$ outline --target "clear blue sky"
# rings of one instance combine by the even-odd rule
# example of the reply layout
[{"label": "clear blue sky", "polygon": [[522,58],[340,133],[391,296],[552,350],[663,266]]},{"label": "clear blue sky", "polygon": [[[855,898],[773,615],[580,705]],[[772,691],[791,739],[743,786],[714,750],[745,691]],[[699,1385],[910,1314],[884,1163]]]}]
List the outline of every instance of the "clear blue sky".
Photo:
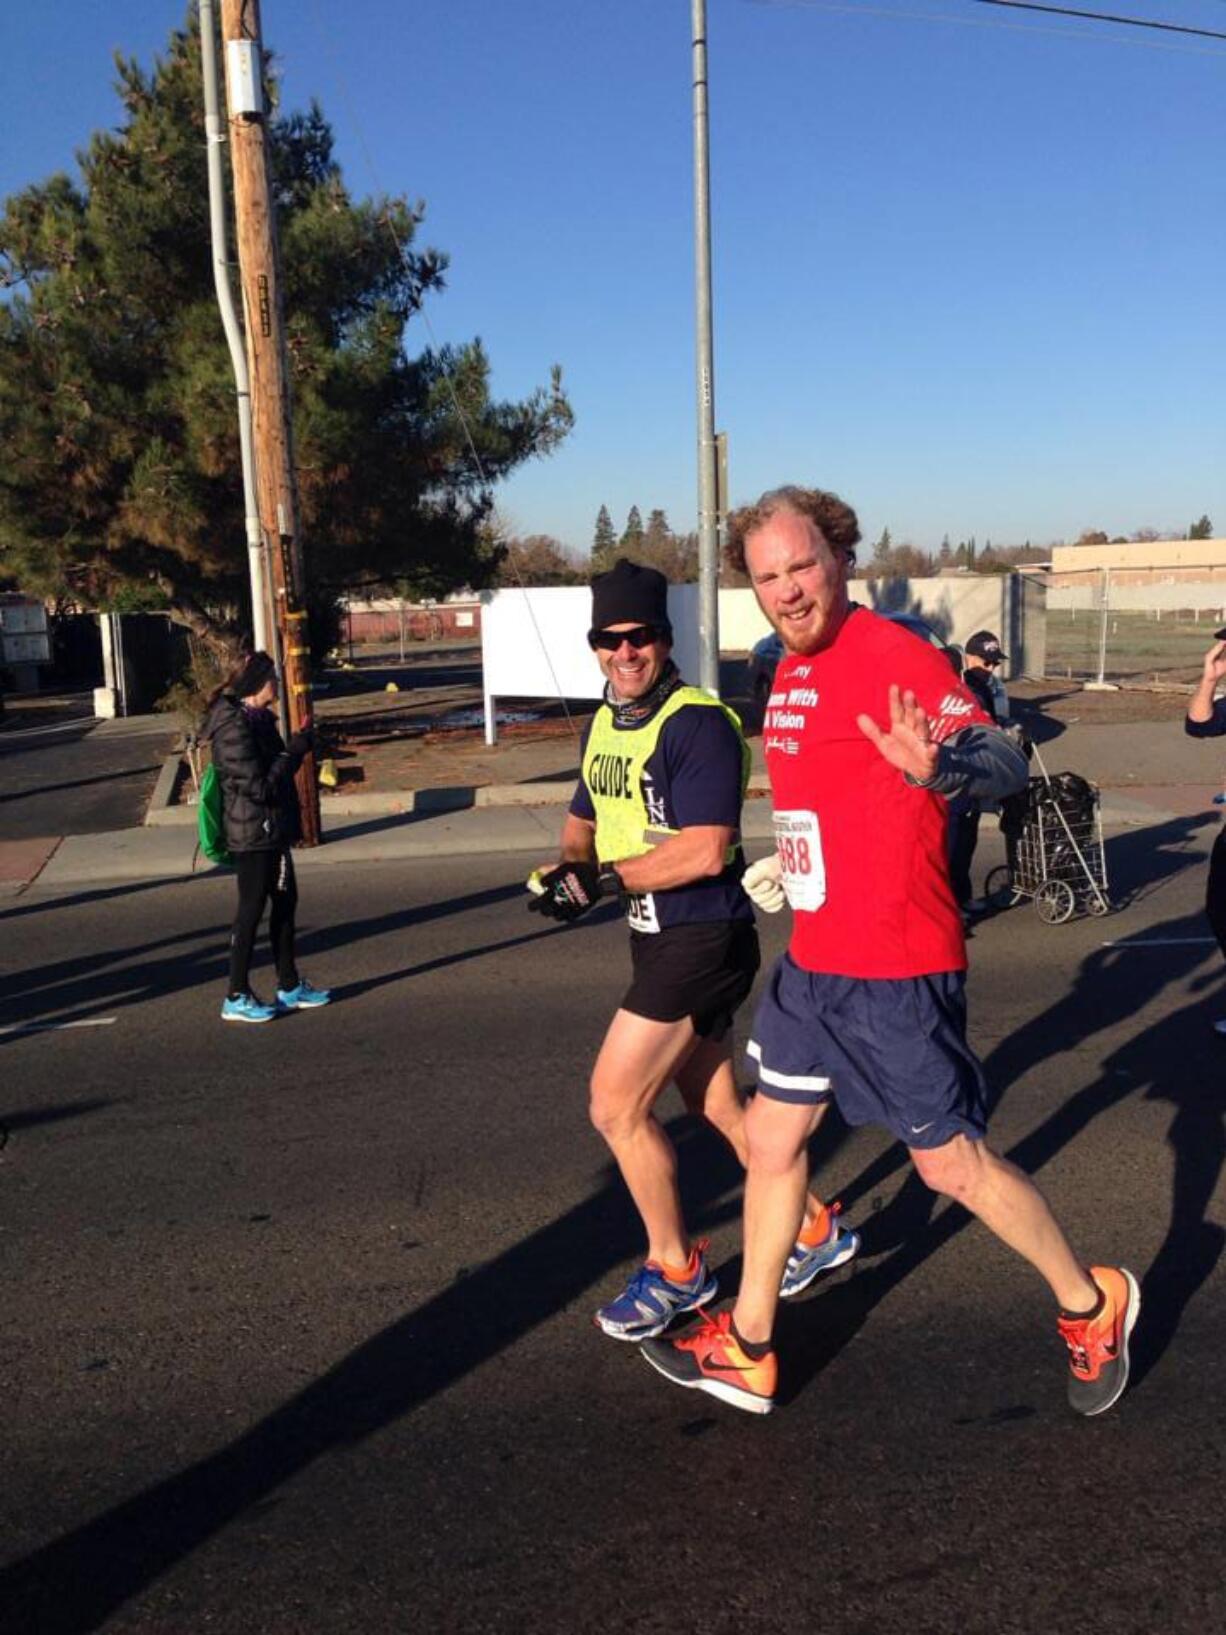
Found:
[{"label": "clear blue sky", "polygon": [[[865,532],[935,547],[943,533],[1004,542],[1074,538],[1084,528],[1184,527],[1206,510],[1226,534],[1226,46],[1151,34],[1007,13],[966,0],[846,0],[843,4],[710,0],[717,423],[729,433],[734,499],[789,480],[834,487],[859,508]],[[450,253],[449,290],[430,304],[439,340],[484,337],[500,394],[525,394],[561,362],[578,421],[569,444],[501,489],[500,507],[519,532],[548,532],[585,551],[602,501],[620,530],[629,505],[663,506],[678,530],[696,521],[689,2],[678,0],[263,0],[265,37],[281,58],[287,103],[322,100],[352,190],[402,192],[427,204],[422,240]],[[6,13],[0,193],[65,167],[93,127],[118,121],[109,55],[116,46],[148,62],[184,13],[178,0],[59,0]],[[1109,10],[1226,30],[1225,0],[1113,0]]]}]

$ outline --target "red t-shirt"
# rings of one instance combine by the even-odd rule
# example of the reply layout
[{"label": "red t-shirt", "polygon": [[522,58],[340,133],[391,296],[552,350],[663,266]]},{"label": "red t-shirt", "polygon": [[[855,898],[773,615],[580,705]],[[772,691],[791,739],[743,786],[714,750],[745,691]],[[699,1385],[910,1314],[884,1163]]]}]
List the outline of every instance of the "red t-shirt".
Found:
[{"label": "red t-shirt", "polygon": [[787,655],[778,666],[763,728],[766,762],[772,786],[777,843],[794,920],[789,952],[798,965],[810,971],[864,978],[905,978],[966,968],[962,920],[949,883],[946,799],[909,784],[862,733],[855,718],[863,712],[889,731],[889,685],[912,689],[928,716],[937,743],[969,725],[992,723],[940,651],[904,628],[864,608],[853,608],[831,644],[814,655]]}]

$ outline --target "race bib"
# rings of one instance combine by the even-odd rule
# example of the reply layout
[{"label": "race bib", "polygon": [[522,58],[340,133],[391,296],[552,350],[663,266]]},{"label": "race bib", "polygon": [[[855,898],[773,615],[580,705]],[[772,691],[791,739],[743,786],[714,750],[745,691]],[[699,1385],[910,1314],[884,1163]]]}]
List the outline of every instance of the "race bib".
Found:
[{"label": "race bib", "polygon": [[826,901],[826,875],[817,815],[809,811],[775,811],[773,819],[777,850],[781,867],[781,882],[790,906],[794,911],[817,911]]},{"label": "race bib", "polygon": [[661,930],[652,893],[632,893],[625,896],[625,911],[627,922],[631,930],[647,933],[655,933]]}]

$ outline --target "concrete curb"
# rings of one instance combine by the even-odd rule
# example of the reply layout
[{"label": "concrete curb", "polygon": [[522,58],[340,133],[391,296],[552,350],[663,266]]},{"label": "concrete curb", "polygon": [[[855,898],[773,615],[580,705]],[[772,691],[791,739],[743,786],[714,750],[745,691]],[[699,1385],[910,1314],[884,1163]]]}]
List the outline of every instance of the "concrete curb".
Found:
[{"label": "concrete curb", "polygon": [[[339,816],[325,828],[325,843],[320,849],[295,852],[295,863],[304,874],[346,863],[403,865],[427,859],[523,853],[540,862],[555,855],[560,824],[560,801],[544,805],[482,803],[469,806],[368,815]],[[198,858],[194,872],[195,832],[180,823],[155,825],[86,836],[69,836],[59,843],[37,875],[37,888],[52,890],[106,881],[219,879],[229,873]],[[1137,801],[1103,801],[1103,823],[1109,832],[1163,824],[1178,815]],[[769,801],[753,800],[745,808],[742,830],[751,859],[767,853],[772,845],[772,813]],[[14,881],[12,895],[25,888]]]},{"label": "concrete curb", "polygon": [[[148,825],[180,820],[171,818],[168,814],[181,810],[172,804],[177,787],[184,758],[179,754],[175,753],[166,757],[150,797],[143,822]],[[184,807],[180,809],[189,816],[191,821],[195,821],[195,807]]]},{"label": "concrete curb", "polygon": [[[553,788],[549,785],[493,786],[495,787],[451,786],[414,790],[332,796],[325,792],[321,793],[321,813],[326,830],[329,820],[338,817],[424,816],[460,812],[486,806],[534,806],[552,803],[534,791]],[[177,828],[196,827],[198,810],[195,805],[171,804],[164,797],[163,779],[167,777],[167,768],[163,768],[144,820],[145,826]],[[569,800],[571,791],[567,787],[563,798]]]},{"label": "concrete curb", "polygon": [[[549,807],[569,805],[575,781],[567,779],[500,785],[468,786],[440,786],[421,789],[372,793],[332,794],[321,791],[321,815],[325,823],[331,817],[366,817],[439,814],[490,808]],[[195,826],[197,807],[173,803],[182,758],[176,755],[168,757],[158,778],[143,822],[147,826]],[[754,773],[749,780],[749,795],[756,796],[769,792],[769,781],[765,773]]]}]

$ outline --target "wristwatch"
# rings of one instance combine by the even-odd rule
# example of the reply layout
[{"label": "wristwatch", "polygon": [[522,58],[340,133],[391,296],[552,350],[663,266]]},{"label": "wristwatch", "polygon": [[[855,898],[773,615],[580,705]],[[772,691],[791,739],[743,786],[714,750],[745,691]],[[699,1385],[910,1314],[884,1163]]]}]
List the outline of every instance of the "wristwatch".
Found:
[{"label": "wristwatch", "polygon": [[620,896],[625,889],[623,881],[615,866],[611,864],[602,864],[598,876],[598,885],[599,893],[602,897],[611,896]]}]

